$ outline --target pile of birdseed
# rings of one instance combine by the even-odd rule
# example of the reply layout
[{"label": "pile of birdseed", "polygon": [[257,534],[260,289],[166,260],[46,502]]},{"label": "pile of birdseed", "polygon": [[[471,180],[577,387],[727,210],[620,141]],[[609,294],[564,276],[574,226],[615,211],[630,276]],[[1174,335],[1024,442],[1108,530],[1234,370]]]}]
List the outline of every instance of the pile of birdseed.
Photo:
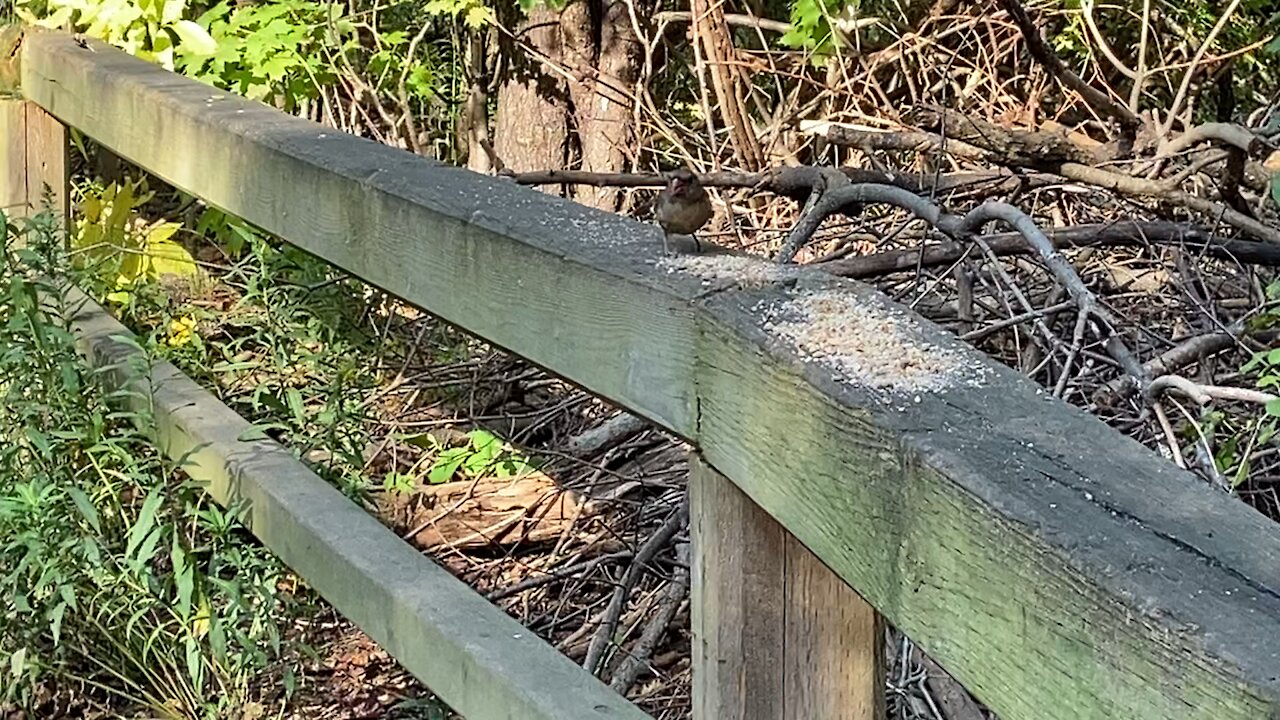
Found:
[{"label": "pile of birdseed", "polygon": [[666,270],[668,274],[679,272],[688,273],[702,278],[704,286],[717,281],[727,281],[740,288],[762,287],[773,283],[798,277],[801,269],[793,265],[782,265],[748,256],[719,254],[715,255],[684,255],[662,258],[657,262],[658,267]]},{"label": "pile of birdseed", "polygon": [[836,379],[876,388],[904,392],[932,391],[963,384],[977,385],[985,371],[980,362],[953,349],[928,344],[921,340],[917,324],[904,314],[895,314],[840,291],[822,290],[797,293],[783,301],[763,302],[755,308],[761,314],[765,330],[792,345],[807,360],[814,361],[832,370]]}]

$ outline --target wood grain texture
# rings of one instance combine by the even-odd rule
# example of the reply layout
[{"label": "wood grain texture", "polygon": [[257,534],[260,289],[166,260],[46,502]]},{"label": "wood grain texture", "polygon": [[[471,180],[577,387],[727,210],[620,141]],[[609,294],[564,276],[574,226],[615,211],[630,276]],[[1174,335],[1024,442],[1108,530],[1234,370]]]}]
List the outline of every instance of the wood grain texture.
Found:
[{"label": "wood grain texture", "polygon": [[34,214],[47,210],[51,211],[64,227],[69,227],[69,143],[67,127],[35,103],[26,103],[26,180],[28,213]]},{"label": "wood grain texture", "polygon": [[887,717],[885,701],[884,625],[878,612],[788,532],[785,545],[786,571],[784,579],[785,648],[783,666],[785,678],[786,718],[808,718],[814,720],[882,720]]},{"label": "wood grain texture", "polygon": [[[1280,718],[1280,532],[1275,524],[1238,502],[1217,493],[1091,417],[1049,397],[1007,368],[983,360],[986,376],[979,387],[960,386],[894,397],[832,378],[831,371],[799,357],[770,334],[758,308],[807,291],[837,288],[886,313],[906,314],[882,296],[860,286],[816,275],[788,287],[716,296],[705,301],[699,358],[700,448],[708,460],[1003,718],[1077,719],[1132,718]],[[958,350],[955,339],[919,319],[921,342]]]},{"label": "wood grain texture", "polygon": [[9,216],[24,216],[27,199],[26,174],[26,102],[18,97],[1,97],[0,102],[0,208]]},{"label": "wood grain texture", "polygon": [[693,719],[698,720],[781,720],[788,717],[785,702],[786,679],[783,653],[786,630],[785,599],[782,584],[785,572],[786,531],[725,478],[694,458],[690,464],[690,517],[694,557],[691,612],[693,639]]},{"label": "wood grain texture", "polygon": [[118,386],[136,391],[127,397],[137,404],[154,403],[154,427],[163,450],[171,459],[187,458],[183,469],[222,505],[248,500],[248,526],[265,545],[453,708],[473,720],[638,720],[649,717],[419,552],[409,546],[273,441],[239,441],[251,425],[167,362],[148,364],[137,348],[114,338],[133,336],[99,306],[74,289],[68,297],[80,348],[94,365],[115,367],[107,376]]},{"label": "wood grain texture", "polygon": [[729,480],[695,458],[690,474],[691,518],[695,555],[693,617],[694,647],[694,720],[881,720],[885,717],[884,628],[874,609]]},{"label": "wood grain texture", "polygon": [[[781,284],[753,290],[700,279],[654,265],[662,241],[656,229],[325,129],[176,76],[95,43],[93,53],[54,33],[35,33],[23,43],[23,94],[128,159],[403,298],[557,373],[695,442],[705,458],[1005,720],[1280,718],[1280,528],[1090,417],[1042,393],[1022,376],[993,362],[866,287],[805,269]],[[982,369],[982,383],[896,394],[835,378],[831,369],[804,357],[760,317],[759,307],[817,287],[893,316],[905,334]]]}]

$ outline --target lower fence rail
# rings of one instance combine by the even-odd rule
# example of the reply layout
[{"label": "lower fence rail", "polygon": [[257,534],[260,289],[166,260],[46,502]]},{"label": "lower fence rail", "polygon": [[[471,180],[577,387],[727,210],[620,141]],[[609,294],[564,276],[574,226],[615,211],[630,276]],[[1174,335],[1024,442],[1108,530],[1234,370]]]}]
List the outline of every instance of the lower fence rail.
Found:
[{"label": "lower fence rail", "polygon": [[[871,605],[1005,720],[1280,720],[1280,527],[1226,496],[867,287],[805,267],[785,267],[722,254],[662,259],[656,228],[344,134],[183,78],[103,45],[58,33],[31,32],[21,41],[21,94],[30,106],[3,121],[21,127],[24,170],[0,173],[29,203],[43,184],[65,199],[64,122],[156,176],[402,299],[565,378],[692,442],[707,465],[694,471],[696,555],[698,603],[695,609],[699,720],[767,713],[845,713],[878,708]],[[305,472],[283,449],[238,442],[238,418],[222,407],[203,416],[174,403],[165,406],[161,432],[180,453],[192,448],[215,493],[253,500],[252,528],[278,554],[452,705],[473,718],[641,717],[635,709],[398,540],[357,509],[325,500],[337,491],[306,483],[249,482],[248,472]],[[176,387],[173,403],[197,392],[159,364],[150,387]]]},{"label": "lower fence rail", "polygon": [[252,425],[168,362],[149,362],[126,328],[76,288],[69,288],[66,305],[74,309],[71,318],[81,351],[94,367],[108,368],[107,377],[137,409],[151,413],[158,445],[169,458],[184,460],[183,470],[221,504],[247,506],[246,526],[275,554],[430,689],[469,720],[641,720],[649,716],[406,543],[271,439],[243,440]]}]

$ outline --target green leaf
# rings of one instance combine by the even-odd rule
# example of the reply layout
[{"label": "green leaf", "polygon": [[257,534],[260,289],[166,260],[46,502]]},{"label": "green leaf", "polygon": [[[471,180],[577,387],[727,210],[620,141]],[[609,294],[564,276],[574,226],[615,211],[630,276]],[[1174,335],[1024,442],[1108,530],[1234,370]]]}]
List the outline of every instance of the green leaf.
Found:
[{"label": "green leaf", "polygon": [[424,449],[433,449],[439,446],[439,443],[431,433],[420,433],[411,435],[402,438],[405,443]]},{"label": "green leaf", "polygon": [[198,24],[189,20],[180,20],[171,26],[180,39],[178,49],[181,53],[199,56],[212,56],[217,50],[217,42],[211,37],[207,31]]},{"label": "green leaf", "polygon": [[451,448],[440,453],[433,464],[428,474],[428,483],[433,484],[441,484],[449,481],[470,454],[468,448]]},{"label": "green leaf", "polygon": [[220,618],[218,614],[214,613],[210,615],[210,622],[208,638],[211,652],[215,662],[221,664],[226,664],[227,660],[227,647],[226,634]]},{"label": "green leaf", "polygon": [[96,509],[88,497],[80,488],[75,487],[71,487],[66,490],[80,513],[97,533],[101,533],[100,523],[100,519]]},{"label": "green leaf", "polygon": [[286,664],[282,674],[282,682],[284,689],[286,698],[290,698],[295,694],[297,686],[297,680],[291,666]]},{"label": "green leaf", "polygon": [[287,78],[299,64],[294,57],[283,54],[279,54],[265,62],[260,66],[259,70],[269,81],[277,83]]},{"label": "green leaf", "polygon": [[187,0],[164,0],[162,4],[162,9],[160,15],[161,21],[165,23],[172,23],[182,18],[185,13],[187,4]]},{"label": "green leaf", "polygon": [[68,584],[64,584],[59,587],[59,595],[69,608],[75,611],[77,604],[75,590],[74,586]]},{"label": "green leaf", "polygon": [[519,477],[530,474],[536,470],[535,466],[522,458],[516,457],[510,457],[498,463],[495,469],[495,475],[500,478],[504,479],[514,477]]},{"label": "green leaf", "polygon": [[1280,417],[1280,399],[1274,399],[1265,404],[1265,408],[1267,415],[1274,417]]},{"label": "green leaf", "polygon": [[472,430],[468,435],[474,451],[466,460],[464,464],[465,469],[469,475],[475,476],[485,472],[502,453],[505,445],[502,440],[490,432],[483,430]]},{"label": "green leaf", "polygon": [[203,657],[198,644],[193,637],[187,637],[184,644],[188,676],[198,695],[202,694],[204,682],[204,668]]},{"label": "green leaf", "polygon": [[173,569],[177,596],[176,612],[184,622],[189,621],[192,605],[192,599],[194,588],[194,573],[187,560],[186,554],[179,542],[177,532],[172,537],[170,556]]},{"label": "green leaf", "polygon": [[482,5],[473,5],[467,9],[464,18],[464,24],[471,29],[476,29],[482,27],[491,21],[492,17],[491,11],[486,7]]},{"label": "green leaf", "polygon": [[163,499],[160,488],[152,490],[144,501],[142,508],[136,521],[130,530],[125,552],[125,558],[132,558],[142,542],[147,538],[155,524],[156,516]]},{"label": "green leaf", "polygon": [[299,423],[305,423],[306,419],[304,401],[300,391],[295,388],[287,388],[286,395],[287,404],[295,420]]},{"label": "green leaf", "polygon": [[63,618],[67,607],[65,603],[58,603],[48,612],[48,619],[50,623],[50,628],[55,646],[60,642],[60,635]]},{"label": "green leaf", "polygon": [[140,571],[145,564],[150,562],[156,551],[159,543],[163,535],[163,528],[157,527],[152,530],[147,536],[138,550],[137,554],[132,563],[135,571]]},{"label": "green leaf", "polygon": [[194,259],[187,250],[180,245],[169,240],[153,241],[148,240],[147,251],[150,261],[150,269],[156,276],[171,275],[187,277],[197,275],[198,269]]},{"label": "green leaf", "polygon": [[34,428],[28,427],[26,430],[26,435],[28,439],[42,455],[49,456],[52,452],[52,448],[45,434]]},{"label": "green leaf", "polygon": [[287,427],[278,423],[263,423],[259,424],[254,424],[244,430],[236,439],[240,442],[250,442],[262,440],[274,440],[266,431],[273,429],[280,430],[287,430]]},{"label": "green leaf", "polygon": [[26,648],[19,648],[10,655],[9,662],[9,673],[11,677],[16,680],[24,674],[26,666]]}]

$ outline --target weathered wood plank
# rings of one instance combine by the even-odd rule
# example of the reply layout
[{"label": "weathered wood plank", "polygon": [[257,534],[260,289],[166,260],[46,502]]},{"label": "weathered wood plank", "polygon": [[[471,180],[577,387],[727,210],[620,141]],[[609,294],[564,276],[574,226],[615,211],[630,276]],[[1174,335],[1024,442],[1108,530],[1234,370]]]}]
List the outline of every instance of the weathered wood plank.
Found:
[{"label": "weathered wood plank", "polygon": [[786,679],[786,718],[809,718],[813,720],[882,720],[886,718],[884,649],[885,639],[884,625],[878,612],[788,532],[786,536],[785,617],[785,649],[782,668]]},{"label": "weathered wood plank", "polygon": [[884,627],[871,607],[729,480],[696,458],[690,464],[691,521],[695,554],[693,616],[694,720],[882,720],[885,716]]},{"label": "weathered wood plank", "polygon": [[[661,240],[653,228],[337,133],[177,77],[96,44],[90,53],[63,36],[41,33],[23,43],[23,94],[133,162],[456,324],[532,360],[694,441],[712,464],[1006,720],[1098,718],[1280,718],[1280,529],[1238,502],[1214,491],[1078,410],[1039,394],[1037,388],[861,286],[804,270],[759,291],[701,279],[654,264]],[[842,300],[827,318],[873,342],[886,337],[915,345],[917,361],[949,356],[964,372],[918,390],[879,386],[903,348],[883,347],[863,359],[876,372],[849,380],[831,362],[802,357],[781,325],[762,316],[818,288]]]},{"label": "weathered wood plank", "polygon": [[109,375],[118,386],[135,390],[134,403],[151,401],[162,450],[173,459],[186,458],[185,471],[221,504],[248,500],[248,525],[264,544],[444,700],[471,720],[643,719],[648,716],[395,535],[273,441],[239,441],[251,425],[170,364],[162,361],[151,366],[135,347],[114,339],[130,332],[74,288],[67,296],[79,345],[94,366],[117,368]]},{"label": "weathered wood plank", "polygon": [[[1275,525],[1242,504],[1204,486],[1095,419],[1048,396],[1009,369],[963,351],[952,338],[863,287],[818,276],[789,286],[708,299],[699,357],[700,446],[709,460],[1003,718],[1271,718],[1280,716],[1280,533]],[[981,384],[954,383],[931,390],[895,394],[832,379],[832,369],[800,357],[769,328],[763,310],[831,290],[877,315],[919,325],[913,339],[931,354],[957,353]],[[885,344],[886,358],[911,355]]]},{"label": "weathered wood plank", "polygon": [[26,167],[27,211],[32,214],[50,210],[62,223],[62,227],[68,227],[69,213],[69,145],[67,127],[35,103],[26,103],[25,129],[26,133]]},{"label": "weathered wood plank", "polygon": [[785,715],[786,679],[783,652],[786,634],[785,598],[781,584],[785,574],[786,532],[730,482],[694,457],[690,461],[690,518],[693,553],[691,617],[693,636],[693,720],[782,720]]},{"label": "weathered wood plank", "polygon": [[26,176],[26,102],[19,97],[0,97],[0,207],[8,216],[24,216],[27,199]]}]

